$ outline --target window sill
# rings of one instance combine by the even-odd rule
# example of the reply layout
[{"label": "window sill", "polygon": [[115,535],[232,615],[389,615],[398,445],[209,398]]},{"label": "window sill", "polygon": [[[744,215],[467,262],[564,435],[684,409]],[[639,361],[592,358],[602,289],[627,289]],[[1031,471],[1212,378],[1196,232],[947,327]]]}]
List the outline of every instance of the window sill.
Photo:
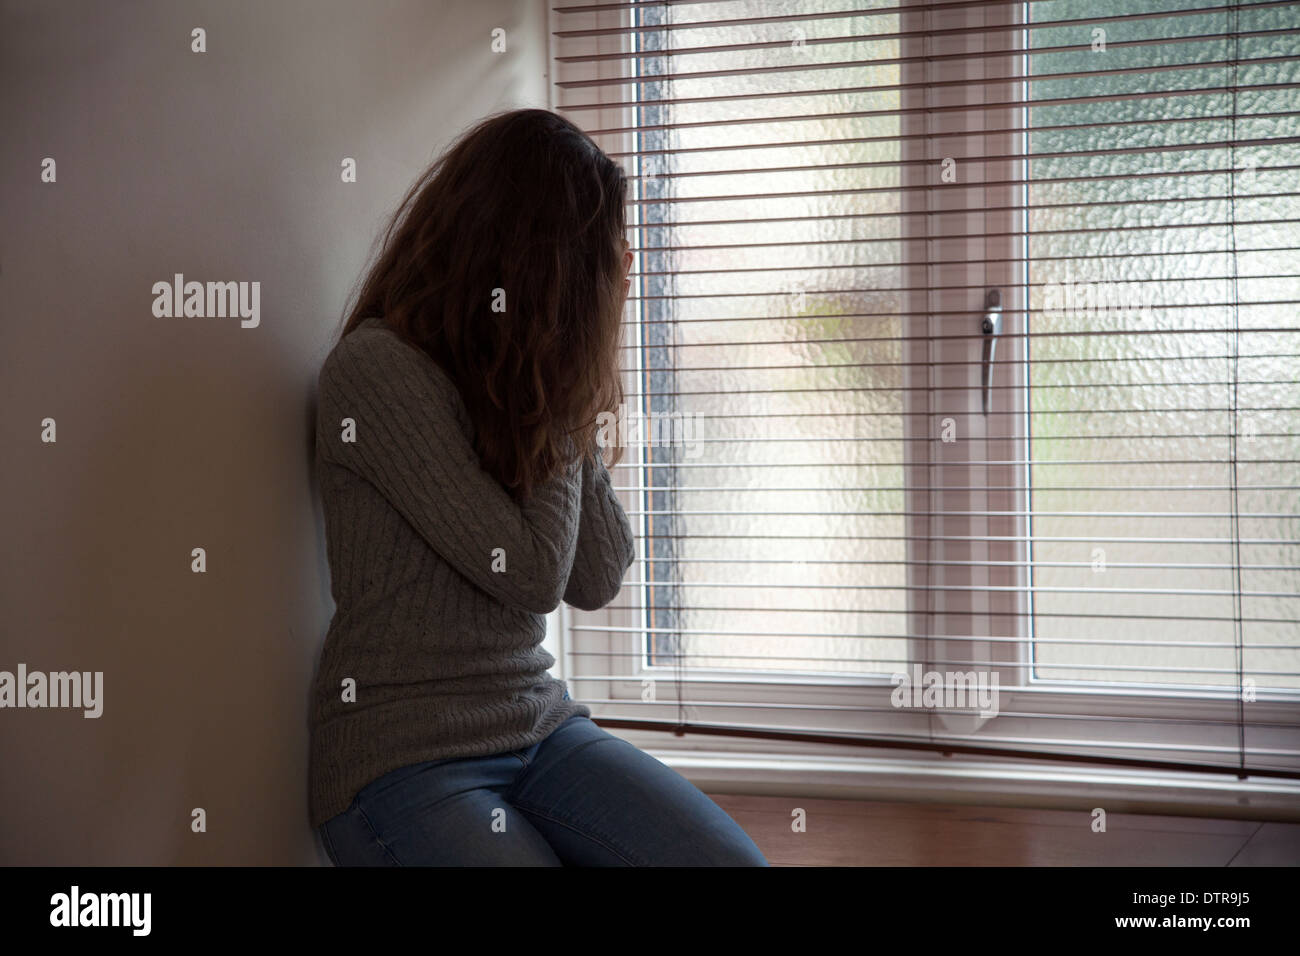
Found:
[{"label": "window sill", "polygon": [[1241,781],[1227,774],[1177,774],[1138,770],[1068,766],[1035,761],[1004,761],[923,754],[913,757],[857,755],[809,756],[757,751],[743,753],[663,747],[662,736],[629,731],[618,734],[682,774],[705,792],[817,798],[833,798],[1080,810],[1089,814],[1094,807],[1122,813],[1147,813],[1300,822],[1300,781],[1257,779]]}]

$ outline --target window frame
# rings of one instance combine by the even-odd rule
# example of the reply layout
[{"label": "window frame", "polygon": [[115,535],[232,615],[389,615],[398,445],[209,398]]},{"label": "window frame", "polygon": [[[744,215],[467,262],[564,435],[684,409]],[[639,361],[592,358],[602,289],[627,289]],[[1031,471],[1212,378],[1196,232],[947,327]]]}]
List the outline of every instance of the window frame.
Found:
[{"label": "window frame", "polygon": [[[998,418],[1010,427],[977,438],[1019,450],[1000,459],[1027,464],[954,467],[952,461],[975,461],[976,432],[947,451],[935,440],[945,416],[969,424],[981,421],[978,390],[966,378],[934,381],[935,363],[969,360],[970,342],[936,340],[955,324],[977,328],[984,288],[1002,291],[1004,328],[993,380],[1009,396],[1028,396],[1028,366],[1024,363],[1026,290],[1024,238],[1029,227],[1024,195],[1028,155],[1023,81],[1028,55],[1008,48],[1006,56],[981,56],[957,61],[973,72],[965,79],[1006,78],[1004,103],[1021,100],[1020,106],[999,110],[994,132],[987,129],[988,84],[934,85],[939,64],[926,58],[946,53],[984,51],[979,45],[1011,37],[1000,32],[929,36],[928,29],[1013,23],[1028,8],[1022,3],[941,11],[903,10],[901,32],[918,34],[903,42],[905,86],[905,114],[902,165],[906,178],[905,247],[922,252],[909,270],[906,327],[919,333],[905,344],[909,375],[933,387],[908,391],[905,436],[934,457],[911,454],[907,494],[909,560],[935,560],[935,551],[918,544],[932,534],[956,537],[990,534],[987,515],[933,520],[922,512],[936,511],[932,477],[941,472],[950,485],[966,488],[968,507],[953,506],[955,492],[943,492],[944,511],[971,511],[976,496],[990,502],[988,486],[1017,486],[987,510],[1026,511],[1008,542],[982,542],[986,561],[1007,561],[1009,591],[955,591],[991,581],[990,564],[927,564],[923,590],[909,572],[910,645],[915,663],[969,660],[997,662],[1003,705],[995,718],[894,709],[889,733],[918,734],[941,730],[994,738],[1041,732],[1043,717],[1010,717],[1020,712],[1061,718],[1060,750],[1074,740],[1106,739],[1116,720],[1168,721],[1149,741],[1169,746],[1166,753],[1115,745],[1104,754],[1176,760],[1179,746],[1202,746],[1200,720],[1227,728],[1235,722],[1236,695],[1215,696],[1176,688],[1067,686],[1033,676],[1029,642],[956,642],[934,632],[935,615],[945,615],[948,635],[1031,637],[1032,605],[1028,492],[1028,408]],[[557,658],[561,677],[581,679],[583,700],[635,703],[637,719],[710,722],[709,709],[692,703],[692,698],[729,703],[725,724],[777,725],[768,706],[742,707],[762,685],[764,704],[838,708],[818,731],[862,733],[866,713],[888,713],[893,684],[888,675],[806,675],[794,680],[769,670],[691,668],[688,698],[679,709],[673,668],[643,663],[647,579],[645,555],[639,554],[623,590],[628,608],[585,612],[582,624],[561,604]],[[634,731],[626,734],[664,751],[721,750],[737,753],[844,753],[843,747],[765,740]],[[1017,184],[985,187],[983,209],[954,215],[944,209],[975,207],[966,199],[946,207],[936,183],[942,158],[951,153],[963,172],[970,157],[979,181]],[[635,445],[626,452],[637,468],[615,471],[615,482],[630,471],[637,476],[633,491],[619,492],[641,543],[649,539],[645,448]],[[1254,723],[1295,720],[1295,696],[1262,690],[1253,710]],[[629,407],[641,408],[646,395],[640,339],[625,381]],[[600,129],[636,128],[632,107],[586,111]],[[632,7],[587,14],[591,26],[628,26]],[[626,35],[591,37],[593,53],[623,52]],[[583,676],[613,673],[609,665],[624,658],[635,662],[626,680]],[[964,257],[944,259],[945,236],[963,235]],[[950,598],[964,592],[974,599],[966,616],[948,612]],[[639,252],[630,302],[642,309],[644,291]],[[965,101],[961,130],[935,125]],[[950,544],[938,548],[937,562],[964,560]],[[633,133],[622,133],[617,151],[631,154],[636,146]],[[633,237],[644,227],[639,205],[628,223]],[[600,76],[618,76],[619,61],[602,61]],[[920,595],[943,597],[943,607],[921,606]],[[654,702],[645,702],[645,680],[654,680]],[[956,216],[964,227],[949,231],[942,224]],[[564,68],[551,57],[547,63],[561,80]],[[1011,157],[997,163],[972,159],[981,156]],[[964,285],[935,295],[934,285]],[[961,374],[979,377],[978,363]],[[900,6],[926,6],[918,0],[903,0]],[[934,590],[936,580],[953,591]]]}]

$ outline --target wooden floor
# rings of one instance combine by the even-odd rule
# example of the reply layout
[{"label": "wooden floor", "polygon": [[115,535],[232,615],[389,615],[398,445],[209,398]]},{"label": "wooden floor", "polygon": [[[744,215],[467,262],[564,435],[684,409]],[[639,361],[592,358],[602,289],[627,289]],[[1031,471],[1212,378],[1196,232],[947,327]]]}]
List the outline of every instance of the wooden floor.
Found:
[{"label": "wooden floor", "polygon": [[[1091,815],[1087,812],[826,799],[793,801],[787,797],[708,794],[746,830],[774,866],[1300,866],[1300,824],[1113,813],[1107,816],[1105,833],[1093,832]],[[794,807],[806,810],[806,832],[792,832]]]}]

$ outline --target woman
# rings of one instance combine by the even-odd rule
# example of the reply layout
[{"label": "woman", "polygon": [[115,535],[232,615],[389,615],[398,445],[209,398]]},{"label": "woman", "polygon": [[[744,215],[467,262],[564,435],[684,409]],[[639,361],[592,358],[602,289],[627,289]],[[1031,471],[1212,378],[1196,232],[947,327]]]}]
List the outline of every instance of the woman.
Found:
[{"label": "woman", "polygon": [[340,338],[320,370],[316,453],[336,611],[323,648],[311,706],[310,817],[335,865],[767,865],[753,841],[710,799],[672,769],[592,723],[590,710],[547,673],[555,659],[541,647],[547,614],[563,601],[588,610],[611,602],[634,555],[632,534],[596,442],[598,414],[615,411],[623,398],[618,367],[619,330],[632,258],[624,237],[626,180],[621,170],[572,123],[545,110],[520,110],[489,117],[462,136],[419,180],[402,202]]}]

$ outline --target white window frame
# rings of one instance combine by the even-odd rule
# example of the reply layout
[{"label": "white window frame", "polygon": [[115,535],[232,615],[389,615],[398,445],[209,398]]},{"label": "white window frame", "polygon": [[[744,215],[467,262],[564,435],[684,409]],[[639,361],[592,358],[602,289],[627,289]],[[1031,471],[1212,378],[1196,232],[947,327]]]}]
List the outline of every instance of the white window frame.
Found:
[{"label": "white window frame", "polygon": [[[824,795],[973,796],[1035,805],[1088,787],[1099,796],[1111,793],[1133,803],[1232,809],[1235,813],[1296,811],[1300,784],[1271,778],[1242,781],[1223,773],[1196,774],[1074,766],[1020,757],[1002,761],[774,740],[617,729],[618,734],[682,770],[700,785],[726,786],[731,792],[780,792],[795,783]],[[1201,692],[1173,689],[1154,694],[1147,688],[1063,687],[1051,681],[1028,680],[1028,644],[974,643],[957,648],[939,638],[913,638],[914,660],[1004,660],[999,683],[1022,689],[1002,694],[1001,711],[1069,716],[1084,713],[1103,719],[1159,715],[1170,718],[1166,742],[1196,744],[1196,729],[1176,722],[1187,719],[1235,720],[1236,697],[1207,701]],[[608,672],[616,654],[635,653],[636,668],[627,680],[583,680],[581,697],[637,701],[636,718],[675,721],[680,711],[674,698],[673,669],[642,666],[645,566],[640,554],[614,608],[583,616],[588,625],[576,624],[568,607],[561,604],[553,645],[558,675],[567,679]],[[887,676],[809,675],[794,681],[770,671],[709,671],[691,667],[690,696],[743,703],[752,692],[736,680],[761,682],[768,703],[888,707],[893,684]],[[980,272],[985,285],[1002,290],[1005,325],[994,384],[1026,386],[1027,368],[1020,358],[1017,330],[1024,314],[1023,244],[1013,239],[984,240],[968,246],[976,258],[1009,260],[1000,269],[984,262],[966,263],[966,277]],[[984,180],[1023,180],[1027,141],[1019,129],[997,136],[967,125],[971,136],[935,135],[912,142],[905,159],[924,155],[916,150],[940,150],[940,156],[923,154],[937,165],[945,147],[966,139],[970,155],[1023,155]],[[981,312],[973,279],[959,277],[942,284],[972,283],[964,301],[925,293],[908,307],[914,315],[935,310],[926,332],[933,334],[933,322],[966,313],[975,324]],[[942,17],[941,28],[989,24],[994,16],[1021,15],[1015,6],[904,13],[905,30],[924,29],[929,18]],[[1260,721],[1295,719],[1295,695],[1261,692],[1252,714]],[[565,29],[628,25],[628,7],[564,17]],[[1025,57],[1011,54],[1003,58],[974,58],[961,61],[978,70],[1002,69],[1009,86],[1018,86]],[[611,108],[584,112],[583,123],[604,129],[634,127],[631,108]],[[643,449],[633,446],[628,453],[639,467],[614,471],[616,485],[631,471],[637,476],[638,490],[621,498],[629,512],[643,512]],[[954,52],[985,41],[989,34],[969,33],[956,37],[935,37],[925,53]],[[987,233],[1009,233],[1028,225],[1024,211],[1002,213],[1010,227],[988,228],[986,212],[966,215],[972,225],[984,222]],[[910,438],[923,426],[933,437],[949,412],[937,407],[931,415],[908,415]],[[981,733],[1013,737],[1021,730],[1014,717],[1000,716],[981,722]],[[625,381],[629,407],[641,407],[640,350],[631,350],[637,358]],[[897,732],[923,732],[933,718],[918,712],[897,712]],[[768,723],[770,709],[728,709],[726,723]],[[591,52],[615,53],[625,49],[625,35],[590,38]],[[933,79],[934,63],[911,63],[904,67],[904,83]],[[1010,197],[1011,187],[990,187],[989,206],[1023,205],[1023,194]],[[933,115],[910,116],[905,132],[936,133]],[[548,60],[551,107],[555,109],[554,84],[566,74],[552,53]],[[1028,459],[1027,417],[1005,416],[1019,423],[1019,460]],[[907,511],[929,511],[929,497],[908,491]],[[1029,541],[1026,528],[1007,559],[1024,562]],[[1101,732],[1081,716],[1071,729],[1085,740]],[[846,732],[861,731],[861,718],[852,710],[840,714]],[[980,389],[954,384],[951,393],[978,404]],[[934,190],[916,190],[914,200],[935,214]],[[688,721],[708,721],[710,716],[687,699],[684,712]],[[656,680],[656,703],[642,703],[644,679]],[[1027,628],[1010,631],[1012,621],[1028,624],[1030,617],[1003,619],[1002,634],[1027,635]],[[927,106],[949,105],[940,91],[924,90]],[[927,265],[908,286],[927,287],[932,267]],[[1023,510],[1028,467],[1022,465],[1023,476],[1015,510]],[[968,635],[981,623],[991,625],[995,618],[972,613]],[[936,405],[943,391],[908,393]],[[923,609],[908,614],[918,622],[912,633],[925,634]],[[984,98],[989,87],[978,86],[966,98],[973,105]],[[973,109],[966,122],[983,123],[989,112]],[[603,64],[607,76],[618,76],[619,62],[612,59]],[[910,173],[919,184],[932,170],[920,165]],[[635,240],[638,207],[630,206],[629,227]],[[617,151],[632,152],[634,140],[627,132]],[[548,15],[548,42],[559,25],[554,12]],[[1019,120],[1004,115],[998,122],[1012,131]],[[942,582],[951,585],[958,578],[944,565]],[[955,415],[976,422],[978,408]],[[637,535],[645,541],[647,519],[642,515]],[[939,720],[964,731],[960,717]],[[970,570],[987,577],[988,568],[971,565]],[[1143,756],[1119,748],[1115,756]],[[951,482],[975,488],[978,481]],[[633,284],[633,296],[639,296],[639,278]],[[940,522],[952,534],[952,521]],[[927,252],[933,243],[921,236]],[[1006,390],[1023,396],[1024,388]],[[988,484],[1015,484],[993,479]]]}]

